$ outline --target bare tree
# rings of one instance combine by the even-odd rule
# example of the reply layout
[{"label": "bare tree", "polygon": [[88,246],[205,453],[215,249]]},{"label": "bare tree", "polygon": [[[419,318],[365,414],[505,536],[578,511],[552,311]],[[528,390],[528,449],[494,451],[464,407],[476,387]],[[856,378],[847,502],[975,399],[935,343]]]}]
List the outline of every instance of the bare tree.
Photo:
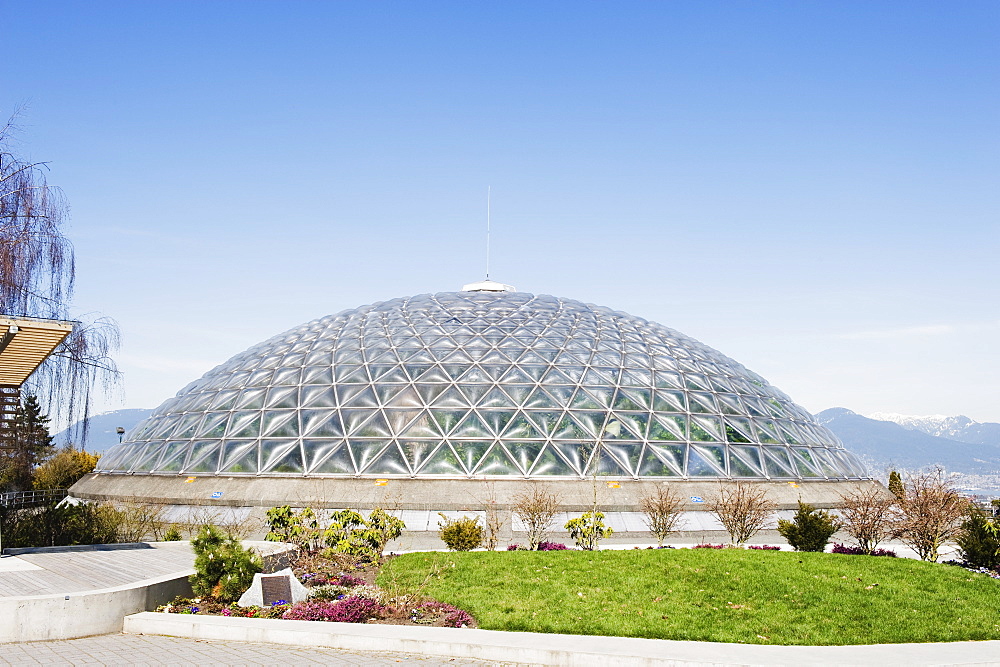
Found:
[{"label": "bare tree", "polygon": [[957,492],[948,480],[943,469],[939,467],[929,471],[909,476],[904,485],[904,493],[898,504],[898,513],[896,521],[896,533],[902,541],[914,549],[922,560],[937,562],[940,547],[957,536],[960,531],[962,522],[970,510],[970,503]]},{"label": "bare tree", "polygon": [[[75,276],[75,264],[72,244],[62,233],[62,225],[68,215],[68,207],[61,189],[47,184],[47,163],[24,160],[12,148],[14,128],[13,117],[0,130],[0,315],[69,320]],[[100,385],[106,390],[118,379],[118,370],[109,355],[118,347],[119,335],[117,326],[108,318],[96,317],[87,322],[80,322],[30,380],[29,390],[44,400],[49,414],[61,421],[74,421],[88,417],[94,387]],[[86,424],[84,420],[81,432],[74,435],[82,442],[86,437]]]},{"label": "bare tree", "polygon": [[522,492],[514,496],[511,508],[514,514],[518,516],[525,525],[527,529],[530,550],[535,550],[543,540],[554,519],[560,508],[560,503],[557,495],[549,492],[540,485],[531,485]]},{"label": "bare tree", "polygon": [[484,546],[491,551],[495,551],[498,545],[503,528],[506,523],[506,519],[497,500],[495,485],[493,482],[487,482],[486,487],[487,491],[485,496],[482,500],[485,510],[485,529]]},{"label": "bare tree", "polygon": [[865,487],[859,487],[854,492],[840,495],[841,505],[839,512],[841,528],[852,537],[866,554],[871,554],[881,542],[893,535],[895,526],[897,498],[883,488],[873,484]]},{"label": "bare tree", "polygon": [[659,484],[651,493],[640,498],[639,505],[640,509],[645,515],[645,521],[649,527],[652,534],[656,537],[658,546],[662,546],[666,537],[675,530],[680,519],[681,509],[684,499],[672,490]]},{"label": "bare tree", "polygon": [[707,507],[721,522],[729,534],[733,545],[741,546],[766,525],[767,521],[774,515],[777,506],[767,498],[766,489],[744,481],[735,481],[731,482],[721,482],[718,493],[708,499]]}]

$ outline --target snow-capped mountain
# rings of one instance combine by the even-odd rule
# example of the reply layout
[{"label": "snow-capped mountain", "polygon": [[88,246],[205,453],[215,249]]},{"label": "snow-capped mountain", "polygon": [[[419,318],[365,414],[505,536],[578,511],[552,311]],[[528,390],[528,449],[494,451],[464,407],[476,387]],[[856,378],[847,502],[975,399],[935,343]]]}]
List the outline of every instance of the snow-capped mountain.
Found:
[{"label": "snow-capped mountain", "polygon": [[965,416],[928,415],[924,416],[877,412],[866,415],[869,419],[894,423],[906,429],[961,442],[1000,446],[1000,423],[983,422],[977,422]]}]

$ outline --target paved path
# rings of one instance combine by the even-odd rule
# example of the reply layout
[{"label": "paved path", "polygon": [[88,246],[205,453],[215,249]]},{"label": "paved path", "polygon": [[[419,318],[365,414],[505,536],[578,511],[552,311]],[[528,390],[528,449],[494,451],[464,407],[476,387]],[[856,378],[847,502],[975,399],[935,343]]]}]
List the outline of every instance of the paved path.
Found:
[{"label": "paved path", "polygon": [[302,665],[370,666],[395,665],[410,663],[428,667],[438,665],[456,665],[477,666],[497,664],[469,659],[437,657],[402,653],[360,652],[237,642],[211,641],[158,636],[124,635],[118,634],[70,640],[13,644],[0,644],[0,665],[70,664],[75,665]]},{"label": "paved path", "polygon": [[0,597],[13,597],[72,593],[116,587],[139,581],[193,570],[193,554],[188,541],[168,543],[143,544],[141,548],[117,548],[113,545],[93,550],[53,549],[3,556],[0,560]]}]

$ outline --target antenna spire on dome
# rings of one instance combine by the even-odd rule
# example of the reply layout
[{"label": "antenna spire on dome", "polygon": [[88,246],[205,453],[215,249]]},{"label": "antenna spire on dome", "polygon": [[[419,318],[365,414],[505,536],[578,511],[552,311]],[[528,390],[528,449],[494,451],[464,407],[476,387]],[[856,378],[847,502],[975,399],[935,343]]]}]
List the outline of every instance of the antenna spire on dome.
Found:
[{"label": "antenna spire on dome", "polygon": [[515,286],[500,283],[492,280],[485,280],[464,285],[461,291],[466,292],[516,292]]}]

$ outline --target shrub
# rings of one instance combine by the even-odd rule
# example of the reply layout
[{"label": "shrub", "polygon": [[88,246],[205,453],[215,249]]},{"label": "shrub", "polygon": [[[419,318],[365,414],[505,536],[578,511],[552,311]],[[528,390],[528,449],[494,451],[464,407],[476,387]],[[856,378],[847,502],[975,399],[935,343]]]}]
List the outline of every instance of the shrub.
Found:
[{"label": "shrub", "polygon": [[341,574],[330,582],[333,584],[350,588],[366,585],[367,582],[364,579],[347,574]]},{"label": "shrub", "polygon": [[892,535],[895,508],[898,500],[895,495],[887,494],[884,489],[876,485],[860,488],[851,493],[840,496],[841,506],[839,513],[841,528],[854,539],[864,553],[871,553],[879,543]]},{"label": "shrub", "polygon": [[309,589],[309,599],[314,599],[331,601],[340,599],[346,596],[349,589],[347,587],[330,584],[323,584]]},{"label": "shrub", "polygon": [[539,543],[543,541],[546,534],[560,508],[559,498],[553,493],[547,492],[542,486],[533,485],[513,497],[512,510],[524,523],[527,530],[529,542],[528,546],[529,550],[536,550]]},{"label": "shrub", "polygon": [[664,539],[675,530],[681,515],[681,509],[684,499],[673,491],[663,486],[657,486],[654,492],[641,498],[639,502],[640,509],[645,515],[645,520],[657,542],[657,546],[662,546]]},{"label": "shrub", "polygon": [[956,539],[962,559],[971,567],[995,570],[1000,568],[1000,526],[995,519],[991,519],[981,510],[974,510],[961,526],[961,531]]},{"label": "shrub", "polygon": [[571,537],[576,543],[578,547],[584,550],[597,550],[599,541],[613,534],[613,529],[605,525],[603,521],[605,515],[600,511],[585,512],[581,517],[570,519],[564,526],[569,532]]},{"label": "shrub", "polygon": [[895,551],[884,549],[874,549],[868,552],[860,547],[849,546],[838,543],[834,543],[831,553],[851,555],[866,555],[886,557],[896,557]]},{"label": "shrub", "polygon": [[213,526],[203,526],[191,544],[195,553],[195,574],[190,577],[192,588],[197,596],[212,596],[222,601],[232,601],[238,599],[249,587],[252,583],[254,575],[262,570],[262,563],[260,557],[252,551],[245,549],[233,536],[225,534]]},{"label": "shrub", "polygon": [[34,470],[32,484],[34,489],[67,489],[84,476],[94,470],[100,455],[77,450],[73,445],[68,445]]},{"label": "shrub", "polygon": [[905,496],[905,488],[900,473],[893,469],[890,473],[888,480],[888,490],[899,500],[903,500]]},{"label": "shrub", "polygon": [[701,543],[703,544],[698,544],[693,547],[695,549],[724,549],[726,545],[720,544]]},{"label": "shrub", "polygon": [[545,541],[538,543],[537,551],[547,551],[568,550],[568,548],[565,544]]},{"label": "shrub", "polygon": [[398,518],[390,515],[380,508],[375,508],[366,519],[353,510],[342,510],[334,512],[331,517],[331,522],[323,535],[325,541],[333,550],[356,556],[370,562],[378,562],[381,558],[387,543],[401,535],[406,524]]},{"label": "shrub", "polygon": [[789,543],[797,551],[803,551],[816,552],[823,551],[830,538],[838,529],[837,521],[828,512],[816,509],[811,505],[799,500],[797,513],[792,521],[779,519],[777,530]]},{"label": "shrub", "polygon": [[264,540],[291,543],[306,551],[315,551],[319,549],[322,533],[319,527],[319,520],[314,511],[308,507],[296,513],[289,505],[269,509],[265,515],[269,530]]},{"label": "shrub", "polygon": [[383,607],[371,599],[356,597],[348,597],[332,602],[313,600],[309,600],[292,605],[288,610],[283,613],[282,618],[290,620],[308,620],[353,623],[363,623],[373,617],[377,617],[382,611]]},{"label": "shrub", "polygon": [[484,539],[485,532],[477,517],[463,517],[459,519],[449,519],[443,514],[439,514],[443,520],[439,525],[439,536],[451,551],[470,551],[481,546]]},{"label": "shrub", "polygon": [[914,549],[923,561],[937,562],[940,546],[958,536],[961,525],[969,510],[969,502],[954,489],[941,468],[937,468],[932,471],[910,476],[904,486],[903,495],[898,504],[899,510],[896,526],[896,532],[902,541]]},{"label": "shrub", "polygon": [[780,551],[780,546],[766,545],[749,545],[745,548],[752,550],[771,550]]},{"label": "shrub", "polygon": [[766,490],[751,483],[742,481],[720,482],[719,492],[708,500],[707,509],[717,517],[729,534],[733,545],[740,546],[761,530],[776,510],[776,505],[767,499]]},{"label": "shrub", "polygon": [[466,627],[474,624],[474,618],[465,611],[446,603],[434,602],[425,602],[411,612],[411,620],[415,622],[433,622],[434,617],[443,618],[443,626],[448,627]]},{"label": "shrub", "polygon": [[179,530],[176,526],[171,526],[165,533],[163,537],[163,541],[178,541],[182,540],[182,536]]}]

